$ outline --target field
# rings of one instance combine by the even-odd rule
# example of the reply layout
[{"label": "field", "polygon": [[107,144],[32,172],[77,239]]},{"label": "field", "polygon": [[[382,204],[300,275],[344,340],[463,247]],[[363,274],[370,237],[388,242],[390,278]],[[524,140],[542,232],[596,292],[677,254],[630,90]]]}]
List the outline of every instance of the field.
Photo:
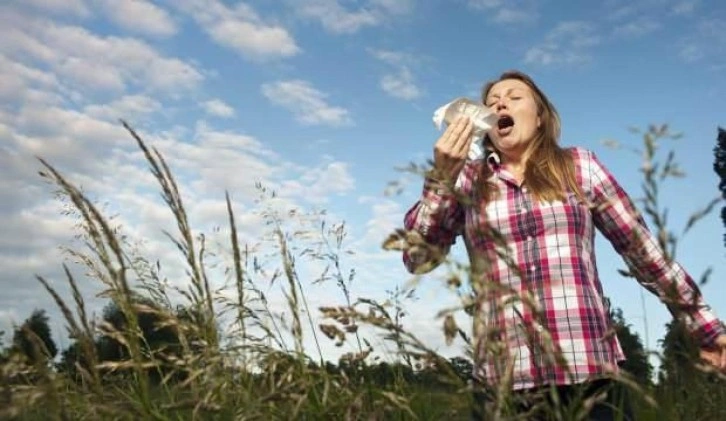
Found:
[{"label": "field", "polygon": [[[139,256],[93,202],[47,161],[42,176],[55,185],[74,210],[86,248],[67,251],[97,281],[109,303],[100,319],[90,318],[74,272],[65,270],[72,297],[61,296],[52,282],[38,276],[39,288],[52,295],[65,317],[72,344],[59,354],[47,339],[47,320],[41,311],[17,329],[10,346],[3,350],[0,371],[0,419],[106,419],[207,420],[250,419],[357,420],[398,419],[442,420],[470,419],[474,387],[470,381],[472,367],[469,352],[454,358],[442,357],[403,325],[406,290],[398,291],[382,302],[354,296],[350,288],[351,276],[340,269],[344,256],[345,226],[326,223],[324,214],[293,214],[262,207],[269,234],[264,238],[276,253],[262,257],[238,240],[233,205],[227,197],[230,255],[223,267],[231,280],[227,291],[212,290],[204,237],[194,234],[169,163],[127,126],[144,155],[179,231],[168,235],[185,261],[187,278],[184,283],[167,283],[155,256]],[[726,420],[726,381],[696,361],[696,353],[677,323],[672,324],[659,355],[659,375],[654,376],[638,337],[631,332],[627,321],[615,317],[632,369],[614,378],[632,398],[638,420]],[[646,211],[669,253],[676,249],[658,200],[658,188],[676,167],[672,158],[657,166],[654,144],[668,135],[666,127],[652,128],[643,133],[645,156],[656,164],[643,172]],[[472,344],[478,336],[465,326],[459,326],[447,312],[466,311],[476,298],[465,296],[459,309],[442,309],[442,336]],[[308,308],[307,291],[311,282],[325,281],[339,289],[343,302],[320,308]],[[303,333],[313,331],[315,344],[324,341],[355,343],[354,349],[334,362],[325,360],[318,346],[310,350]],[[510,419],[511,397],[505,382],[487,387],[497,398],[491,409],[492,419]],[[281,283],[287,318],[281,319],[260,285],[271,282]],[[578,411],[594,402],[585,400],[568,407],[541,408],[554,419],[578,419]],[[316,279],[303,279],[297,266],[304,257],[319,262],[325,273]],[[406,233],[394,233],[381,244],[397,252],[405,242]],[[467,278],[466,265],[452,265],[451,284],[459,284]],[[383,356],[370,345],[380,340],[390,343],[395,352]],[[277,270],[262,270],[262,258],[276,260]],[[274,200],[274,193],[259,185],[261,201]],[[325,322],[312,326],[315,315],[323,315]],[[715,200],[692,223],[716,207]],[[494,356],[498,344],[489,344]]]}]

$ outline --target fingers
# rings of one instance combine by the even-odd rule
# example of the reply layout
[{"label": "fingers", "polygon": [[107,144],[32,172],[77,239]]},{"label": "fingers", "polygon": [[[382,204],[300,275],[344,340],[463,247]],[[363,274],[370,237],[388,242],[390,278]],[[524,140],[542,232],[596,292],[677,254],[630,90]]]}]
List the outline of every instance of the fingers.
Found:
[{"label": "fingers", "polygon": [[466,156],[468,152],[469,146],[471,142],[471,136],[473,129],[473,123],[470,118],[465,118],[465,126],[461,130],[457,139],[457,141],[453,147],[455,152],[458,156]]},{"label": "fingers", "polygon": [[434,148],[434,163],[436,168],[450,178],[455,178],[463,166],[466,156],[467,156],[473,130],[473,124],[468,117],[460,117],[447,128],[445,132],[437,142]]},{"label": "fingers", "polygon": [[467,151],[470,142],[471,134],[473,130],[473,124],[469,118],[464,116],[457,118],[457,120],[447,128],[441,139],[437,143],[437,149],[449,155],[460,157],[462,153]]},{"label": "fingers", "polygon": [[700,353],[702,359],[714,368],[721,372],[726,374],[726,345],[725,345],[719,343],[709,349],[702,349]]}]

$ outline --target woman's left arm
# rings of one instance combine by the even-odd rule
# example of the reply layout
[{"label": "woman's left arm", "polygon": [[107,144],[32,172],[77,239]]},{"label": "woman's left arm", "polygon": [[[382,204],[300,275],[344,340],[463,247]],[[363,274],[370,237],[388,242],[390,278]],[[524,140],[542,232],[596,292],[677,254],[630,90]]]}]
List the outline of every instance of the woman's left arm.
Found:
[{"label": "woman's left arm", "polygon": [[700,345],[702,358],[723,371],[726,370],[726,330],[724,326],[704,300],[698,287],[692,278],[678,262],[668,259],[627,194],[611,174],[591,151],[580,157],[584,174],[589,174],[589,185],[588,198],[591,202],[593,218],[596,226],[608,239],[616,250],[624,259],[640,284],[659,297],[666,305],[673,316],[683,321],[686,327]]}]

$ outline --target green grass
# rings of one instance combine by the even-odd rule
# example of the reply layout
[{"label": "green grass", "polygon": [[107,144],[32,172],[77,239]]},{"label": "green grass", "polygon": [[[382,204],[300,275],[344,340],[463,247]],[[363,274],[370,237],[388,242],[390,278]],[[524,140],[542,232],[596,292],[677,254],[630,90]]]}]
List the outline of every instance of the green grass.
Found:
[{"label": "green grass", "polygon": [[[263,271],[260,256],[238,240],[233,208],[227,196],[230,260],[225,263],[232,280],[225,292],[211,289],[205,238],[194,234],[171,171],[159,152],[150,148],[126,125],[146,159],[179,231],[168,235],[183,256],[189,278],[181,286],[169,287],[154,256],[139,256],[91,201],[58,171],[46,161],[43,176],[55,184],[73,206],[87,249],[67,251],[76,259],[84,263],[111,304],[104,319],[90,319],[75,276],[66,268],[67,281],[73,292],[70,300],[59,295],[51,281],[37,278],[58,304],[75,344],[56,366],[39,357],[34,364],[22,355],[7,349],[0,363],[0,419],[118,420],[268,420],[272,419],[331,420],[466,420],[471,414],[471,391],[462,367],[436,353],[401,325],[408,290],[397,289],[381,302],[353,296],[351,275],[341,271],[345,236],[344,225],[326,225],[323,214],[281,213],[263,205],[275,195],[260,185],[261,214],[270,230],[267,245],[275,250]],[[630,393],[639,420],[726,419],[726,383],[715,375],[707,376],[685,363],[681,368],[681,377],[664,378],[657,386],[643,386]],[[327,321],[315,327],[306,292],[313,282],[328,282],[341,290],[341,302],[317,310]],[[324,339],[351,345],[348,357],[320,368],[322,356],[319,345]],[[270,305],[270,299],[263,292],[272,281],[281,284],[288,317],[285,323]],[[301,280],[298,265],[307,257],[327,268],[319,278]],[[390,364],[375,360],[371,343],[379,343],[382,337],[396,352],[385,356]],[[646,185],[656,193],[648,211],[658,215],[656,174],[645,174]],[[449,318],[443,333],[449,341],[466,335]],[[466,279],[466,266],[453,263],[451,279]],[[311,351],[304,346],[304,335],[314,335],[315,348]],[[31,333],[30,338],[42,356],[44,343]],[[646,144],[657,139],[655,128],[645,136]],[[377,337],[364,338],[360,328],[364,326]],[[463,296],[461,311],[473,303]],[[503,389],[501,397],[505,403],[509,393]],[[672,252],[675,244],[663,243]],[[656,229],[667,229],[657,222]],[[650,396],[656,405],[647,404]]]}]

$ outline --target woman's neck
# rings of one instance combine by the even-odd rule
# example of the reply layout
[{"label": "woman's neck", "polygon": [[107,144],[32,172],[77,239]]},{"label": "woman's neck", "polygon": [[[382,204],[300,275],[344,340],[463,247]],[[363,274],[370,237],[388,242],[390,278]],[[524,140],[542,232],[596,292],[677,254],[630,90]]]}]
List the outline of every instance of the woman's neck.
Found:
[{"label": "woman's neck", "polygon": [[526,168],[526,162],[521,155],[519,156],[515,156],[504,154],[502,154],[502,164],[506,170],[512,174],[517,181],[521,184],[524,180],[524,176]]}]

